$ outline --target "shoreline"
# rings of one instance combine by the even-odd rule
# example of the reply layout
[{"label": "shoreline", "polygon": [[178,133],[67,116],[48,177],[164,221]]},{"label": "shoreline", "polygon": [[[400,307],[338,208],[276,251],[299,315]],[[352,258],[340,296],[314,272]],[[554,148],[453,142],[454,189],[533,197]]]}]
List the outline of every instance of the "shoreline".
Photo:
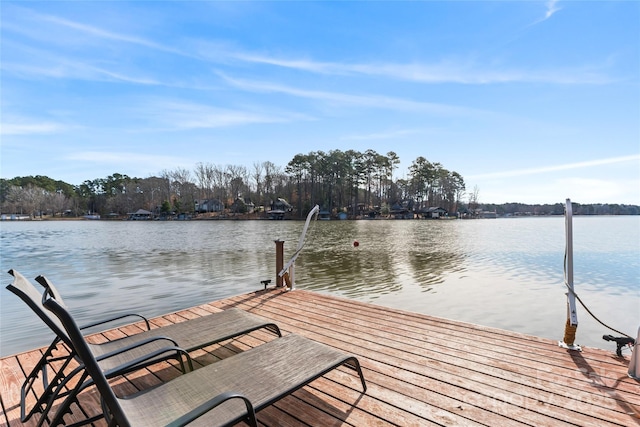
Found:
[{"label": "shoreline", "polygon": [[[274,219],[267,216],[251,214],[233,214],[210,216],[199,215],[187,218],[174,218],[164,219],[158,218],[139,220],[131,220],[124,216],[109,218],[62,217],[54,217],[50,216],[21,218],[8,218],[4,213],[0,220],[0,222],[25,222],[42,221],[46,222],[53,221],[103,221],[107,222],[124,221],[149,222],[157,221],[164,222],[187,221],[239,221],[256,220],[279,221],[304,221],[305,217],[298,218],[292,217],[287,217],[279,219]],[[413,218],[395,218],[391,216],[371,218],[366,216],[358,216],[354,218],[338,219],[340,218],[322,219],[324,221],[345,221],[364,220],[368,221],[389,220],[419,220],[438,221],[488,219],[503,219],[526,218],[538,217],[542,218],[555,217],[563,217],[563,215],[549,214],[524,214],[520,215],[509,215],[489,217],[482,217],[482,216],[467,218],[450,217],[430,218],[424,218],[417,216]],[[576,217],[631,217],[640,215],[624,214],[575,214]]]}]

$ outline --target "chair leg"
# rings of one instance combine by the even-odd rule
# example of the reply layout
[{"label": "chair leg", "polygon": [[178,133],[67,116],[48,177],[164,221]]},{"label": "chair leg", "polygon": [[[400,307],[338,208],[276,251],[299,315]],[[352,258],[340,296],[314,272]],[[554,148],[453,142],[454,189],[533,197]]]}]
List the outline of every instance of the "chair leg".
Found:
[{"label": "chair leg", "polygon": [[[51,394],[56,392],[59,382],[64,378],[64,371],[73,358],[73,354],[61,357],[53,357],[53,351],[57,349],[60,341],[56,338],[45,351],[42,356],[32,370],[27,376],[21,388],[21,421],[26,422],[35,413],[43,411],[43,406]],[[40,396],[36,395],[37,400],[31,410],[27,413],[26,404],[26,399],[28,394],[33,391],[33,386],[40,375],[41,377],[44,390]],[[50,382],[48,376],[48,371],[52,362],[61,360],[64,361],[62,366]]]},{"label": "chair leg", "polygon": [[[71,412],[71,406],[74,402],[78,404],[77,396],[83,389],[90,385],[91,381],[84,381],[88,378],[88,374],[83,366],[78,366],[62,380],[57,388],[49,397],[37,426],[41,427],[46,420],[50,426],[54,426],[64,424],[63,418],[66,414]],[[56,400],[61,397],[66,397],[63,401],[54,416],[52,420],[49,420],[49,413],[53,407]],[[68,382],[78,375],[80,372],[81,375],[76,386],[68,391],[61,392]]]},{"label": "chair leg", "polygon": [[22,421],[24,422],[30,418],[34,413],[38,412],[43,413],[48,412],[47,407],[52,404],[55,399],[67,395],[63,392],[61,393],[63,387],[66,382],[64,372],[73,358],[71,354],[64,362],[62,366],[37,400],[37,402],[27,416]]},{"label": "chair leg", "polygon": [[355,370],[358,374],[360,378],[363,388],[363,393],[366,392],[367,388],[362,370],[359,362],[357,358],[353,357],[346,362],[345,361],[345,365]]}]

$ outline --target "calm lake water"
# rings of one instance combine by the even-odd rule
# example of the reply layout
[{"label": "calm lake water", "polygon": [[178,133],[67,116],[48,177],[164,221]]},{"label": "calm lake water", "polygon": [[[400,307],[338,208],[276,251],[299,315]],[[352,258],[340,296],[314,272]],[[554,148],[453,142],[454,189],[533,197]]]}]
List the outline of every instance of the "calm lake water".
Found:
[{"label": "calm lake water", "polygon": [[[303,251],[296,264],[296,287],[383,305],[562,340],[566,315],[566,290],[563,283],[564,219],[560,217],[436,221],[404,220],[313,221]],[[275,239],[285,240],[285,260],[294,253],[304,222],[292,221],[197,221],[173,222],[75,221],[0,222],[1,270],[15,269],[31,280],[41,273],[55,283],[80,323],[120,313],[137,312],[151,317],[261,288],[260,280],[275,279]],[[611,326],[635,337],[640,321],[640,217],[574,217],[574,279],[576,292],[596,315]],[[0,355],[8,355],[48,344],[52,337],[40,320],[11,292],[0,289]],[[597,323],[579,305],[576,343],[614,350],[614,346],[600,337],[611,332]],[[3,287],[11,282],[11,276],[5,273]]]}]

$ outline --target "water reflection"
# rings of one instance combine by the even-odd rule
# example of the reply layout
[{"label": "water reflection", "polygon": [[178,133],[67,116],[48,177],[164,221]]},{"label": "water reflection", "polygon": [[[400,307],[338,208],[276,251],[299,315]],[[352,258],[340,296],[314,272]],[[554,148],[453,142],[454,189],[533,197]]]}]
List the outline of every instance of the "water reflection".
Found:
[{"label": "water reflection", "polygon": [[460,254],[441,251],[440,253],[435,247],[433,252],[421,252],[417,250],[410,252],[408,257],[416,283],[427,290],[431,290],[433,285],[444,283],[446,275],[456,272],[461,272],[465,270],[463,266],[464,257]]},{"label": "water reflection", "polygon": [[303,268],[299,281],[304,282],[306,288],[330,291],[353,297],[367,297],[373,301],[380,295],[397,292],[408,284],[420,287],[424,293],[431,291],[433,286],[444,282],[447,275],[464,270],[465,254],[460,250],[457,241],[457,229],[442,222],[424,221],[371,221],[365,221],[330,223],[319,223],[311,241],[306,248],[300,260],[313,268]]},{"label": "water reflection", "polygon": [[332,291],[347,296],[368,295],[398,291],[401,287],[401,283],[394,283],[393,276],[393,268],[391,258],[388,254],[357,248],[343,247],[323,249],[316,245],[305,253],[296,271],[300,270],[302,274],[296,276],[298,282],[304,284],[305,289]]}]

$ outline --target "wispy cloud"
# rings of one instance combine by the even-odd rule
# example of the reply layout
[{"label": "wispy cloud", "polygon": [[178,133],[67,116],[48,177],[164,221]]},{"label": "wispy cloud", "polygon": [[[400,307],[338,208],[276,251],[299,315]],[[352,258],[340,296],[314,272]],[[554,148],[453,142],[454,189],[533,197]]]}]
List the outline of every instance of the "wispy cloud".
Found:
[{"label": "wispy cloud", "polygon": [[179,101],[156,101],[148,103],[138,108],[138,114],[147,116],[151,122],[158,125],[159,129],[152,130],[179,130],[206,129],[269,123],[282,123],[299,120],[311,120],[309,116],[299,113],[283,111],[275,111],[263,112],[250,109],[237,109],[219,108],[204,104]]},{"label": "wispy cloud", "polygon": [[[174,55],[190,56],[188,51],[140,37],[74,21],[53,15],[42,14],[31,9],[14,7],[19,18],[18,23],[2,24],[5,35],[3,42],[4,60],[1,66],[3,71],[27,77],[40,77],[123,82],[144,85],[158,85],[171,86],[171,83],[164,83],[148,74],[147,64],[131,65],[137,54],[124,53],[126,46],[140,47]],[[10,37],[5,36],[19,34],[22,38],[37,40],[42,48],[37,48],[26,42],[18,43]]]},{"label": "wispy cloud", "polygon": [[[102,56],[94,59],[89,56],[78,59],[72,59],[57,51],[38,48],[8,40],[3,40],[3,47],[5,54],[4,60],[0,64],[0,68],[5,74],[9,73],[25,78],[37,78],[72,79],[92,81],[115,81],[146,85],[165,85],[157,79],[146,76],[136,68],[122,63],[115,59],[109,60]],[[8,58],[7,51],[14,52],[13,57]],[[122,70],[128,67],[134,70]],[[19,51],[19,55],[14,54]]]},{"label": "wispy cloud", "polygon": [[640,154],[634,154],[632,155],[580,162],[534,168],[516,170],[490,173],[484,174],[471,175],[466,178],[471,179],[480,179],[503,178],[540,174],[552,172],[576,169],[581,169],[605,165],[630,162],[640,162]]},{"label": "wispy cloud", "polygon": [[290,86],[260,81],[253,81],[242,79],[232,78],[220,73],[218,74],[229,84],[237,88],[247,91],[269,93],[279,93],[302,98],[324,101],[328,103],[373,108],[420,112],[428,112],[442,114],[470,114],[487,113],[479,110],[445,104],[422,102],[392,97],[373,95],[350,95],[336,92],[301,89]]},{"label": "wispy cloud", "polygon": [[100,68],[96,67],[88,67],[92,70],[99,75],[107,76],[108,79],[124,82],[143,85],[165,85],[157,80],[152,78],[139,76],[129,75]]},{"label": "wispy cloud", "polygon": [[293,69],[321,74],[352,74],[356,71],[352,67],[344,64],[327,62],[322,62],[306,59],[291,59],[279,58],[247,52],[239,52],[231,54],[235,59],[246,62],[253,63],[258,63]]},{"label": "wispy cloud", "polygon": [[[77,33],[93,39],[124,43],[203,61],[228,64],[234,61],[272,66],[316,74],[354,76],[369,76],[431,84],[444,83],[452,83],[474,85],[521,82],[567,84],[606,84],[612,80],[599,71],[599,67],[586,65],[565,69],[536,69],[501,66],[498,70],[487,66],[487,58],[444,58],[438,61],[429,63],[401,63],[385,62],[355,63],[320,61],[308,58],[291,56],[285,57],[247,51],[226,41],[191,40],[188,45],[180,47],[159,43],[147,38],[109,30],[98,26],[86,24],[50,15],[44,15],[33,12],[33,20],[47,23],[72,30]],[[548,19],[561,9],[558,5],[558,0],[551,0],[546,3],[545,16],[532,25]],[[138,79],[144,85],[148,79]],[[129,78],[131,82],[136,82],[136,78]]]},{"label": "wispy cloud", "polygon": [[546,6],[545,20],[548,19],[554,14],[561,9],[561,8],[556,5],[559,3],[559,0],[551,0],[547,1]]},{"label": "wispy cloud", "polygon": [[112,32],[96,26],[92,26],[50,15],[45,15],[39,14],[35,15],[38,19],[71,29],[83,34],[106,40],[117,41],[171,53],[181,55],[185,55],[184,51],[162,44],[157,43],[147,39],[120,33]]},{"label": "wispy cloud", "polygon": [[[350,63],[319,61],[307,58],[280,57],[244,51],[237,46],[231,47],[227,42],[191,41],[196,46],[204,44],[207,48],[200,48],[195,50],[185,49],[158,43],[141,37],[120,33],[49,15],[37,15],[41,20],[71,29],[86,35],[106,40],[122,42],[177,55],[203,60],[226,63],[230,60],[266,65],[326,75],[369,75],[423,83],[483,84],[521,82],[546,82],[562,84],[600,84],[610,82],[608,78],[590,70],[592,67],[586,66],[579,69],[549,70],[533,70],[502,67],[498,70],[488,68],[484,65],[479,64],[477,59],[444,59],[438,62],[428,64],[420,63]],[[545,17],[537,22],[548,19],[560,9],[557,4],[559,0],[551,0],[546,3]]]},{"label": "wispy cloud", "polygon": [[75,128],[63,123],[46,120],[37,120],[15,119],[5,117],[0,125],[0,135],[20,135],[53,134],[65,132]]},{"label": "wispy cloud", "polygon": [[77,79],[75,80],[123,82],[141,85],[167,85],[153,78],[137,75],[134,73],[127,74],[89,65],[90,64],[65,60],[58,58],[47,65],[33,64],[28,65],[11,62],[3,63],[0,68],[6,72],[32,78]]},{"label": "wispy cloud", "polygon": [[509,83],[517,82],[567,84],[603,84],[612,81],[609,77],[599,72],[600,67],[586,65],[581,67],[575,67],[568,69],[521,69],[502,66],[498,69],[492,69],[481,63],[477,58],[471,59],[456,58],[442,60],[438,62],[428,64],[422,63],[394,63],[390,62],[382,63],[354,63],[320,62],[309,59],[289,59],[246,53],[233,53],[233,57],[238,60],[327,75],[360,75],[375,76],[415,82],[432,84],[443,83],[452,83],[473,85],[482,84]]},{"label": "wispy cloud", "polygon": [[560,0],[548,0],[545,4],[545,13],[543,17],[536,20],[527,26],[525,27],[528,28],[541,23],[549,19],[557,12],[562,9],[558,4]]}]

